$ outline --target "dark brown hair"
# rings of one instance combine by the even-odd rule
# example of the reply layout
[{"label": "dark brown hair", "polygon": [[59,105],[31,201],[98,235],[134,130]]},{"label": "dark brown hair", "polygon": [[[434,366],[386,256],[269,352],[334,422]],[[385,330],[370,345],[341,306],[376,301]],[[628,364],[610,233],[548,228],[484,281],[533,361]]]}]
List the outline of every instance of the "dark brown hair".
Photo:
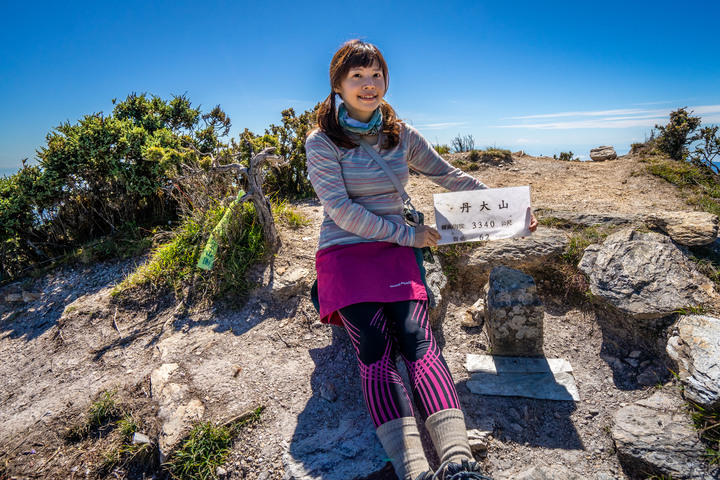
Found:
[{"label": "dark brown hair", "polygon": [[[374,45],[355,39],[347,42],[335,53],[330,65],[330,94],[320,105],[317,115],[318,126],[337,146],[345,148],[353,148],[359,145],[349,137],[338,121],[336,113],[335,95],[335,89],[339,88],[351,69],[359,67],[370,67],[376,60],[382,71],[385,82],[386,92],[389,85],[388,67],[385,60],[378,48]],[[393,108],[383,99],[380,107],[383,118],[383,124],[381,128],[384,138],[382,148],[388,149],[394,147],[399,143],[400,123]]]}]

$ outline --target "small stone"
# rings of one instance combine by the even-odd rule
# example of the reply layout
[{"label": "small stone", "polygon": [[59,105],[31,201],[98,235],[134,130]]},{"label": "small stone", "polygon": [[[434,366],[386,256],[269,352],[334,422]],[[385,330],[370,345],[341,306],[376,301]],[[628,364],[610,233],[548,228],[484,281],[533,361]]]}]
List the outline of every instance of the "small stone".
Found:
[{"label": "small stone", "polygon": [[631,358],[635,358],[636,359],[640,357],[642,353],[641,351],[637,350],[633,351],[629,354],[630,359]]},{"label": "small stone", "polygon": [[523,427],[517,423],[513,422],[509,425],[512,430],[519,433],[523,431]]},{"label": "small stone", "polygon": [[22,300],[22,295],[20,294],[10,294],[6,295],[5,300],[6,302],[11,303],[18,302]]},{"label": "small stone", "polygon": [[24,291],[22,293],[22,298],[23,302],[28,303],[32,302],[39,299],[42,295],[40,293],[36,293]]},{"label": "small stone", "polygon": [[625,361],[630,365],[637,368],[639,366],[639,362],[637,359],[631,358],[626,358]]},{"label": "small stone", "polygon": [[472,452],[478,452],[487,451],[488,447],[489,439],[491,432],[478,429],[472,429],[467,431],[468,438]]},{"label": "small stone", "polygon": [[469,309],[460,315],[460,323],[462,327],[472,328],[477,326],[480,324],[476,320],[473,314]]},{"label": "small stone", "polygon": [[461,321],[461,326],[470,328],[479,326],[484,316],[484,307],[485,305],[484,298],[481,297],[470,307],[462,314]]},{"label": "small stone", "polygon": [[637,383],[644,386],[648,386],[659,385],[660,381],[659,377],[655,371],[651,369],[647,369],[636,377]]},{"label": "small stone", "polygon": [[133,444],[148,444],[152,443],[150,438],[147,436],[141,433],[137,432],[135,432],[133,436]]},{"label": "small stone", "polygon": [[601,353],[600,355],[599,355],[601,359],[610,365],[612,365],[617,359],[617,358],[611,355]]},{"label": "small stone", "polygon": [[335,402],[337,399],[337,394],[334,385],[328,381],[326,381],[321,385],[320,394],[321,398],[329,402]]}]

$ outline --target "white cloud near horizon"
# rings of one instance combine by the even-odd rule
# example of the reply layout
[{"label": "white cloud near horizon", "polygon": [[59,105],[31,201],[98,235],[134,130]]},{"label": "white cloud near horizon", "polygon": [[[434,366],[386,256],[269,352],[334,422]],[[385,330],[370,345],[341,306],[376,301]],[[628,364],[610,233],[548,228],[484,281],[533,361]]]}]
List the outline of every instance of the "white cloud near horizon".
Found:
[{"label": "white cloud near horizon", "polygon": [[[653,127],[657,124],[662,124],[668,121],[671,110],[667,109],[658,110],[628,109],[617,109],[615,110],[564,112],[549,114],[543,114],[504,118],[501,120],[555,119],[577,117],[572,120],[528,124],[522,123],[507,125],[495,125],[494,128],[515,128],[556,130],[575,129],[620,128],[643,127]],[[695,116],[701,116],[703,125],[711,124],[720,122],[720,105],[700,105],[686,108]]]},{"label": "white cloud near horizon", "polygon": [[412,125],[416,128],[435,129],[439,129],[456,126],[465,125],[469,122],[447,122],[445,123],[434,123],[428,124]]},{"label": "white cloud near horizon", "polygon": [[541,114],[522,116],[500,118],[503,120],[520,119],[555,118],[577,116],[595,116],[618,115],[645,114],[658,114],[666,112],[666,110],[629,109],[617,109],[613,110],[589,111],[580,111],[564,112],[545,114]]}]

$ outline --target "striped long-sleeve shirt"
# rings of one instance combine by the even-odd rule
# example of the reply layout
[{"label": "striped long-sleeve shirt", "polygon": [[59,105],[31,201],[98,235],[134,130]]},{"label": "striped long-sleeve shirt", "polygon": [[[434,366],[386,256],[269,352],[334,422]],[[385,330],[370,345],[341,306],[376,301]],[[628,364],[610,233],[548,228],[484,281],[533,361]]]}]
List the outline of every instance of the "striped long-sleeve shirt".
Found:
[{"label": "striped long-sleeve shirt", "polygon": [[[315,130],[306,139],[307,166],[310,180],[324,208],[324,218],[321,228],[318,250],[335,245],[375,241],[385,241],[411,247],[415,240],[415,230],[406,224],[402,216],[403,202],[392,182],[377,162],[361,147],[349,149],[338,147],[321,130]],[[375,148],[392,169],[403,185],[407,185],[410,168],[429,177],[432,181],[452,191],[461,191],[487,188],[483,183],[446,162],[422,136],[417,130],[406,124],[402,124],[400,140],[397,146],[391,149],[380,149],[381,138]]]}]

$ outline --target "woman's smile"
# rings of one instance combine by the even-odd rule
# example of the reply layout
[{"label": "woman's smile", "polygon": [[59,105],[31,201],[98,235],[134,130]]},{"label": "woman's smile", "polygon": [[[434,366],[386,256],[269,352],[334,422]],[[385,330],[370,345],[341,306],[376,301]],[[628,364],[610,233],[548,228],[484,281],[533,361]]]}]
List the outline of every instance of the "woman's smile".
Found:
[{"label": "woman's smile", "polygon": [[371,119],[374,112],[380,105],[386,89],[386,80],[378,63],[374,62],[370,67],[357,67],[350,69],[339,87],[335,88],[335,92],[341,96],[344,102],[350,117],[361,122],[367,122]]}]

